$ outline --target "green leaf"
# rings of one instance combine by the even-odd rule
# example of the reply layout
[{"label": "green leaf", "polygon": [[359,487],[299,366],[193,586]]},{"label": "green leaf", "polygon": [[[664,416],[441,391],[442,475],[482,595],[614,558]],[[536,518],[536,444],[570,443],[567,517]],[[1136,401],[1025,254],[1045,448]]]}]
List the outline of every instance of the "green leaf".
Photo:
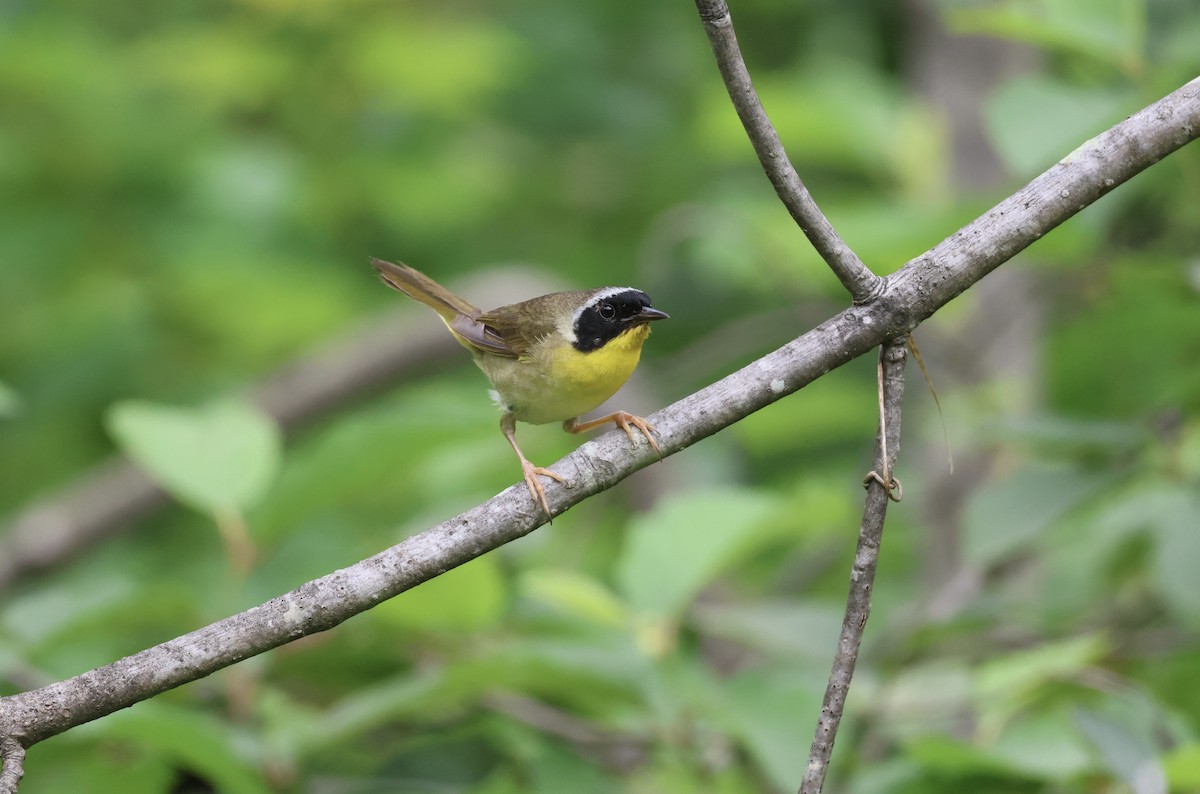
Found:
[{"label": "green leaf", "polygon": [[[483,642],[468,637],[473,653],[461,653],[447,664],[436,689],[418,711],[410,710],[409,714],[452,714],[471,709],[494,692],[514,692],[551,703],[577,714],[604,715],[615,714],[639,720],[639,696],[656,682],[652,664],[635,646],[627,634],[586,628],[576,636],[564,636],[568,631],[560,629],[551,639],[529,639],[515,630],[486,637]],[[415,645],[414,650],[419,653],[427,646]]]},{"label": "green leaf", "polygon": [[1029,76],[1009,81],[990,97],[985,108],[985,117],[992,142],[1013,173],[1030,174],[1043,170],[1069,154],[1084,141],[1099,133],[1122,117],[1127,98],[1122,92],[1083,89],[1044,76]]},{"label": "green leaf", "polygon": [[796,748],[806,748],[811,740],[811,717],[820,709],[822,685],[817,679],[806,681],[789,670],[776,670],[747,670],[722,685],[723,693],[722,714],[715,718],[726,720],[729,730],[741,740],[779,790],[789,790],[802,776],[805,755]]},{"label": "green leaf", "polygon": [[626,622],[626,610],[621,601],[609,590],[594,579],[581,572],[565,569],[537,569],[526,572],[521,578],[520,587],[522,595],[531,600],[546,604],[557,610],[599,625],[620,626]]},{"label": "green leaf", "polygon": [[477,631],[496,625],[503,615],[507,605],[507,586],[495,555],[484,555],[428,581],[376,607],[372,612],[375,617],[407,630],[442,632]]},{"label": "green leaf", "polygon": [[984,750],[962,740],[941,734],[927,734],[909,741],[905,746],[906,754],[920,762],[924,766],[943,775],[949,774],[958,776],[981,775],[1003,775],[1009,772],[1009,766],[1004,760],[996,758]]},{"label": "green leaf", "polygon": [[854,794],[929,794],[930,789],[925,783],[921,768],[911,757],[897,755],[898,757],[864,766],[860,769],[856,769],[854,777]]},{"label": "green leaf", "polygon": [[1162,760],[1163,765],[1171,790],[1200,790],[1200,744],[1194,743],[1177,748],[1166,754]]},{"label": "green leaf", "polygon": [[1039,693],[1042,687],[1056,682],[1076,679],[1083,670],[1098,663],[1107,651],[1108,643],[1102,635],[1091,635],[1039,645],[1027,650],[996,657],[983,664],[976,673],[972,694],[979,712],[980,732],[984,734],[999,735],[1013,715],[1025,708]]},{"label": "green leaf", "polygon": [[[927,722],[948,719],[971,708],[971,672],[963,661],[951,657],[910,664],[899,671],[888,680],[885,689],[870,699],[873,708],[886,715],[894,730],[906,731],[915,737],[925,734]],[[863,696],[863,685],[871,682],[860,674],[855,679],[854,691]]]},{"label": "green leaf", "polygon": [[997,2],[970,4],[954,9],[946,17],[952,31],[959,34],[968,33],[1002,37],[1064,53],[1085,55],[1133,74],[1144,67],[1143,57],[1146,29],[1144,0],[1001,0]]},{"label": "green leaf", "polygon": [[89,730],[85,727],[65,734],[58,741],[46,743],[27,757],[21,791],[33,794],[57,794],[61,792],[87,792],[91,794],[130,794],[134,792],[169,792],[179,780],[178,768],[162,756],[140,752],[129,752],[128,743],[118,744],[100,737],[104,735],[94,731],[91,739],[80,736]]},{"label": "green leaf", "polygon": [[1092,754],[1077,729],[1065,714],[1035,715],[1010,726],[994,744],[987,746],[940,734],[922,734],[905,745],[906,753],[937,773],[964,776],[992,775],[1007,777],[1018,775],[1047,780],[1064,781],[1092,769]]},{"label": "green leaf", "polygon": [[[305,757],[341,743],[350,742],[371,731],[405,720],[417,720],[431,711],[430,703],[438,694],[438,687],[444,683],[443,668],[431,666],[426,670],[412,671],[358,688],[340,700],[319,708],[280,690],[266,688],[259,697],[258,713],[272,749],[292,757]],[[445,709],[444,700],[438,706]]]},{"label": "green leaf", "polygon": [[1169,30],[1160,32],[1156,55],[1156,61],[1161,64],[1177,65],[1182,70],[1194,70],[1197,62],[1197,53],[1196,42],[1200,40],[1200,15],[1185,12],[1185,6],[1179,6],[1180,13],[1175,15]]},{"label": "green leaf", "polygon": [[533,794],[558,794],[562,792],[577,792],[581,794],[607,794],[619,788],[618,781],[610,776],[597,764],[585,759],[557,744],[545,743],[536,757],[527,762],[532,784],[525,790]]},{"label": "green leaf", "polygon": [[844,375],[838,375],[822,383],[822,389],[809,391],[796,399],[783,400],[753,414],[737,424],[734,431],[747,448],[758,454],[795,454],[800,450],[809,450],[822,445],[831,445],[871,433],[877,422],[877,401],[872,391],[862,388],[862,384]]},{"label": "green leaf", "polygon": [[503,27],[484,24],[468,18],[438,20],[411,14],[402,25],[383,25],[364,27],[348,53],[348,71],[368,86],[376,100],[407,108],[418,104],[450,113],[472,113],[483,99],[502,90],[519,76],[522,63],[521,42],[512,38]]},{"label": "green leaf", "polygon": [[1142,781],[1161,780],[1164,776],[1157,757],[1157,752],[1144,730],[1138,730],[1136,723],[1117,715],[1091,710],[1080,710],[1076,715],[1076,721],[1080,729],[1096,748],[1105,766],[1128,783],[1131,788],[1137,789]]},{"label": "green leaf", "polygon": [[1188,488],[1157,478],[1151,478],[1122,491],[1093,521],[1086,553],[1109,546],[1114,548],[1114,542],[1134,534],[1148,531],[1155,541],[1153,551],[1154,582],[1170,605],[1184,614],[1200,616],[1200,578],[1195,575],[1195,560],[1200,559],[1200,534],[1196,530],[1196,516],[1200,515],[1200,494]]},{"label": "green leaf", "polygon": [[1200,419],[1194,419],[1186,424],[1180,432],[1178,450],[1179,467],[1183,476],[1189,480],[1200,481]]},{"label": "green leaf", "polygon": [[146,703],[134,710],[115,715],[103,723],[103,735],[112,738],[124,738],[164,756],[184,768],[191,770],[212,784],[214,790],[236,794],[265,794],[272,789],[263,781],[260,771],[243,756],[245,742],[239,738],[233,728],[204,713],[156,703]]},{"label": "green leaf", "polygon": [[1028,465],[1006,479],[989,485],[977,492],[968,504],[964,518],[966,558],[973,563],[987,565],[1011,554],[1046,530],[1055,520],[1099,490],[1109,480],[1072,468],[1037,463]]},{"label": "green leaf", "polygon": [[687,492],[665,499],[656,508],[632,520],[628,532],[628,547],[619,562],[616,574],[618,586],[636,611],[670,618],[677,616],[703,587],[750,546],[772,507],[771,499],[747,490],[711,489],[703,493]]},{"label": "green leaf", "polygon": [[1114,570],[1134,566],[1142,570],[1144,563],[1128,554],[1132,544],[1143,545],[1137,538],[1144,538],[1147,527],[1145,505],[1152,501],[1152,489],[1136,484],[1111,489],[1097,499],[1095,506],[1080,510],[1052,532],[1047,533],[1037,544],[1039,579],[1052,588],[1053,597],[1040,600],[1037,607],[1042,620],[1066,619],[1071,626],[1081,614],[1089,613],[1098,604],[1106,603],[1113,595]]},{"label": "green leaf", "polygon": [[694,746],[694,736],[688,748],[658,753],[645,764],[637,768],[623,778],[623,786],[613,786],[612,791],[621,791],[627,794],[660,794],[664,792],[704,792],[708,794],[760,794],[764,790],[761,776],[747,764],[698,764],[694,762],[695,757],[708,758],[717,757],[726,750],[723,737],[718,737],[699,747]]},{"label": "green leaf", "polygon": [[694,619],[705,632],[767,652],[825,660],[838,640],[843,616],[841,609],[818,604],[777,601],[756,601],[745,604],[699,604],[695,611]]},{"label": "green leaf", "polygon": [[1157,539],[1154,552],[1155,579],[1169,603],[1182,612],[1200,617],[1200,578],[1197,574],[1197,562],[1200,558],[1200,534],[1197,523],[1200,512],[1200,494],[1181,488],[1165,489],[1160,494],[1149,516]]},{"label": "green leaf", "polygon": [[1057,415],[1035,415],[1031,416],[1015,416],[995,422],[995,437],[1013,441],[1027,441],[1037,445],[1040,449],[1091,452],[1128,453],[1147,441],[1147,430],[1130,421],[1111,421],[1075,419]]},{"label": "green leaf", "polygon": [[18,393],[13,389],[0,380],[0,418],[9,418],[17,415],[20,411],[22,406],[22,402]]},{"label": "green leaf", "polygon": [[1092,768],[1092,754],[1068,715],[1060,711],[1051,713],[1033,713],[1010,724],[988,751],[993,757],[1005,759],[1014,770],[1041,778],[1063,781],[1084,773]]},{"label": "green leaf", "polygon": [[275,477],[281,454],[281,436],[273,421],[255,408],[238,402],[223,402],[196,409],[180,408],[140,401],[128,401],[113,405],[107,416],[109,432],[131,458],[176,498],[206,513],[243,512],[259,500]]},{"label": "green leaf", "polygon": [[0,615],[0,627],[5,633],[5,644],[26,651],[43,643],[78,632],[86,624],[101,624],[111,621],[114,612],[132,608],[140,592],[135,583],[113,571],[84,569],[66,580],[27,589],[7,597]]},{"label": "green leaf", "polygon": [[975,691],[977,700],[984,704],[1001,700],[1012,700],[1049,681],[1072,678],[1085,668],[1097,662],[1107,649],[1107,642],[1098,634],[1039,645],[1031,649],[996,657],[983,664],[977,672]]}]

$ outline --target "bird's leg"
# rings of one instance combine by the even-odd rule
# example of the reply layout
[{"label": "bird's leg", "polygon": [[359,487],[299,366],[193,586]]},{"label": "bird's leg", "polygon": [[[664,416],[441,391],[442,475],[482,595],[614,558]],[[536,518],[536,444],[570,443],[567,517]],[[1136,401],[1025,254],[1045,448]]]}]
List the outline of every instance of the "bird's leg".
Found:
[{"label": "bird's leg", "polygon": [[505,436],[520,460],[524,479],[535,501],[540,503],[548,519],[552,519],[552,515],[545,496],[543,488],[536,475],[543,475],[551,478],[560,483],[566,483],[565,478],[545,468],[536,466],[524,456],[515,439],[515,419],[512,414],[506,413],[501,417],[500,426]]},{"label": "bird's leg", "polygon": [[566,432],[577,434],[611,422],[624,431],[632,444],[636,444],[632,428],[637,427],[661,459],[662,453],[654,437],[654,428],[646,419],[623,411],[617,411],[606,416],[580,423],[577,417],[563,422],[563,428]]}]

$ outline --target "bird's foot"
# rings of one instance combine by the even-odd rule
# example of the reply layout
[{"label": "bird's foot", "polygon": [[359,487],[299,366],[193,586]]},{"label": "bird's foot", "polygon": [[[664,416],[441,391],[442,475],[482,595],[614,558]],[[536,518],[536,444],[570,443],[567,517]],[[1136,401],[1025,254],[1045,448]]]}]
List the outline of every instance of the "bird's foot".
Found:
[{"label": "bird's foot", "polygon": [[636,446],[637,441],[633,433],[635,427],[641,432],[661,460],[662,452],[654,437],[655,431],[653,427],[645,418],[623,411],[617,411],[605,416],[582,423],[576,418],[564,421],[563,428],[567,432],[575,434],[589,430],[611,422],[624,431],[631,443]]},{"label": "bird's foot", "polygon": [[611,415],[611,420],[625,432],[631,443],[636,445],[637,442],[634,437],[632,428],[636,427],[646,439],[661,460],[662,452],[654,437],[654,428],[645,418],[622,411],[618,411]]},{"label": "bird's foot", "polygon": [[566,479],[552,471],[543,467],[536,466],[527,460],[522,459],[522,469],[524,479],[535,501],[541,505],[548,520],[553,518],[542,485],[538,479],[538,475],[546,476],[560,483],[566,483]]}]

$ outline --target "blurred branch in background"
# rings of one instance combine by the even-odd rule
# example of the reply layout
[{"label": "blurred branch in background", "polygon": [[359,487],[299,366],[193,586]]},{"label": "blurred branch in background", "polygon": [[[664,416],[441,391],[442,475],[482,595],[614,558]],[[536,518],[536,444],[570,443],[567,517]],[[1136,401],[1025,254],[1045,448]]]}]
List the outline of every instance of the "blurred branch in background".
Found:
[{"label": "blurred branch in background", "polygon": [[[1013,40],[950,33],[942,16],[922,2],[910,0],[904,4],[911,44],[905,68],[916,90],[942,113],[949,127],[950,179],[962,196],[1002,187],[1012,176],[991,140],[985,118],[988,100],[1004,82],[1034,73],[1041,59],[1034,47]],[[1043,378],[1039,369],[1040,341],[1045,337],[1049,296],[1044,288],[1045,275],[1036,268],[1005,268],[973,289],[975,308],[949,331],[944,327],[928,328],[930,347],[939,356],[935,366],[939,381],[953,389],[973,389],[986,379],[1026,384],[1023,391],[1008,395],[1007,406],[1009,413],[1035,412]],[[965,560],[959,531],[963,507],[988,476],[997,456],[994,449],[963,448],[952,472],[941,464],[946,454],[937,444],[910,446],[910,464],[929,474],[924,487],[916,494],[926,529],[922,534],[921,575],[927,587],[928,609],[946,619],[970,600],[963,596],[977,592],[985,577]]]},{"label": "blurred branch in background", "polygon": [[[404,306],[335,339],[248,389],[253,401],[274,418],[289,435],[352,403],[414,373],[426,373],[443,364],[462,364],[457,345],[443,331]],[[108,460],[66,486],[24,508],[0,530],[0,590],[27,572],[56,564],[82,549],[170,504],[170,499],[141,469],[122,457]],[[505,267],[487,271],[459,284],[464,294],[487,295],[499,305],[543,292],[555,280],[549,273],[528,268]],[[364,280],[372,276],[365,263],[361,268]]]}]

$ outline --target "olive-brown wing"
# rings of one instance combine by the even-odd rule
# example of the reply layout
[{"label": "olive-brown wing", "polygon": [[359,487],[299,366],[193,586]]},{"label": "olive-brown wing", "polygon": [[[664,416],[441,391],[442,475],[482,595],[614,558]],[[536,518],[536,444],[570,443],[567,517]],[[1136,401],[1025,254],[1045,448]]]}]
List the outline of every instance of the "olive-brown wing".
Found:
[{"label": "olive-brown wing", "polygon": [[515,357],[524,357],[538,341],[557,332],[557,321],[559,313],[569,310],[569,293],[554,293],[489,311],[476,318],[502,339]]}]

